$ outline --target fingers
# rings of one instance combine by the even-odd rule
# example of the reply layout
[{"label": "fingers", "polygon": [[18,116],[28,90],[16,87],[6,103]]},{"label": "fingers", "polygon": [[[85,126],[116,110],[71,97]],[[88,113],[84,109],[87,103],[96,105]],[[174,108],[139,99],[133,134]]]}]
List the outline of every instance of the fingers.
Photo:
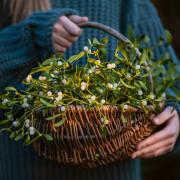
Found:
[{"label": "fingers", "polygon": [[156,151],[152,151],[154,152],[147,153],[141,156],[141,158],[145,158],[146,159],[158,157],[158,156],[163,155],[172,151],[173,148],[170,146],[166,146],[166,147],[159,149]]},{"label": "fingers", "polygon": [[88,22],[89,18],[88,20],[88,17],[81,17],[76,15],[72,15],[68,17],[71,21],[78,25],[80,25],[82,23]]},{"label": "fingers", "polygon": [[55,43],[54,46],[54,47],[56,51],[61,53],[65,52],[66,48],[63,47]]},{"label": "fingers", "polygon": [[80,35],[82,31],[80,27],[77,26],[79,25],[77,25],[71,21],[68,17],[64,16],[61,16],[60,19],[60,24],[61,22],[66,31],[68,31],[71,35],[75,36],[79,36]]},{"label": "fingers", "polygon": [[86,17],[81,17],[76,15],[72,15],[68,17],[64,16],[62,16],[60,17],[58,22],[54,25],[52,37],[53,46],[56,51],[64,53],[63,52],[72,45],[72,43],[76,41],[81,34],[82,32],[81,28],[78,25],[80,24],[88,21],[88,18]]},{"label": "fingers", "polygon": [[63,37],[65,39],[71,42],[73,42],[78,38],[76,36],[72,36],[68,31],[66,31],[64,27],[59,23],[59,22],[55,24],[54,27],[54,33],[58,35],[57,36]]},{"label": "fingers", "polygon": [[54,33],[53,36],[53,37],[55,44],[57,44],[65,48],[67,48],[71,46],[72,45],[72,41],[69,40],[64,38],[64,37],[57,35],[59,34]]},{"label": "fingers", "polygon": [[148,146],[139,150],[134,153],[133,152],[132,158],[141,157],[145,157],[152,154],[156,154],[157,152],[158,151],[162,149],[166,149],[166,147],[167,147],[171,148],[169,150],[173,149],[175,143],[173,139],[171,138],[173,137],[169,138],[163,141],[161,141],[151,145],[152,146]]},{"label": "fingers", "polygon": [[140,157],[147,158],[155,157],[171,151],[173,149],[180,132],[180,126],[179,117],[177,113],[175,111],[174,114],[167,122],[165,127],[160,131],[152,135],[148,138],[141,142],[137,145],[137,151],[132,154],[132,158]]},{"label": "fingers", "polygon": [[54,26],[52,37],[53,46],[56,51],[62,53],[64,53],[67,48],[71,46],[74,41],[75,41],[77,37],[75,37],[69,34],[63,27],[60,23],[56,23]]},{"label": "fingers", "polygon": [[152,135],[148,138],[143,141],[137,145],[137,149],[139,150],[148,146],[150,146],[156,143],[164,140],[170,136],[168,128],[166,126],[166,128]]},{"label": "fingers", "polygon": [[158,125],[160,125],[164,123],[175,115],[176,111],[177,110],[172,111],[173,108],[171,107],[166,107],[165,110],[153,118],[153,122]]},{"label": "fingers", "polygon": [[169,138],[174,138],[174,142],[175,141],[179,134],[179,120],[176,116],[169,120],[169,121],[164,129],[152,135],[148,138],[141,142],[137,145],[137,149],[139,150],[148,146],[150,146],[158,142],[164,141],[165,140]]}]

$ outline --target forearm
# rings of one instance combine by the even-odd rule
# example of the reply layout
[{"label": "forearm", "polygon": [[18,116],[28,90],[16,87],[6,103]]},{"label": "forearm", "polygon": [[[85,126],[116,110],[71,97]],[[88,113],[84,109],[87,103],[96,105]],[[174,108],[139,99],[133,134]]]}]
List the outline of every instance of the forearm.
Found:
[{"label": "forearm", "polygon": [[0,80],[1,92],[6,86],[18,84],[29,72],[32,68],[38,65],[38,63],[42,62],[46,57],[52,53],[52,29],[54,24],[58,19],[59,16],[69,14],[75,14],[76,12],[70,9],[55,9],[45,12],[40,12],[32,14],[32,15],[19,24],[10,26],[0,31],[0,64],[1,62],[0,71]]}]

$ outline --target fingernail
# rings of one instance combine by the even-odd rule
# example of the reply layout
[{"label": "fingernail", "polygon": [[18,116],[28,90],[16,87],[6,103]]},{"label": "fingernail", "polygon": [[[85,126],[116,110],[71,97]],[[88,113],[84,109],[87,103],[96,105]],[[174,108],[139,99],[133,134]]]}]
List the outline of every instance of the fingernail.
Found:
[{"label": "fingernail", "polygon": [[158,118],[154,118],[154,122],[157,124],[159,124],[160,120]]},{"label": "fingernail", "polygon": [[132,157],[132,159],[135,159],[137,157],[136,154],[133,154]]},{"label": "fingernail", "polygon": [[84,18],[83,16],[84,20],[88,21],[89,19],[89,18],[85,16]]}]

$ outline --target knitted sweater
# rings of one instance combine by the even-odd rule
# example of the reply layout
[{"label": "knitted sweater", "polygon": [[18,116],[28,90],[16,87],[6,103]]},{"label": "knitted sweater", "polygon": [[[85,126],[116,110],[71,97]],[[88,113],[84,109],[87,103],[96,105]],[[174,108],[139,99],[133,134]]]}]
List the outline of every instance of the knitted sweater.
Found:
[{"label": "knitted sweater", "polygon": [[[129,23],[134,27],[136,35],[148,34],[150,37],[152,45],[156,43],[158,38],[163,35],[163,28],[156,11],[149,0],[77,0],[52,0],[52,10],[34,13],[22,22],[16,25],[12,25],[0,30],[0,83],[1,91],[5,86],[12,85],[21,88],[21,80],[25,78],[29,71],[44,59],[53,53],[51,38],[53,24],[57,21],[60,15],[77,14],[84,16],[88,16],[90,20],[100,22],[108,25],[116,29],[125,34],[127,33],[127,27]],[[92,169],[81,169],[74,167],[59,166],[56,162],[50,161],[38,156],[34,151],[32,147],[24,147],[18,142],[14,142],[9,139],[6,134],[0,135],[0,180],[69,180],[133,180],[141,180],[140,171],[139,159],[114,162],[108,165]],[[85,29],[83,34],[73,46],[66,51],[65,56],[67,57],[80,51],[87,43],[88,39],[92,39],[94,37],[100,38],[108,35],[95,29]],[[168,51],[176,63],[178,63],[178,61],[172,47],[164,47],[155,49],[155,56],[157,57],[161,56],[164,51]],[[110,40],[109,51],[114,49],[116,41],[112,38]],[[112,55],[109,52],[109,58]],[[85,62],[81,62],[82,66]]]}]

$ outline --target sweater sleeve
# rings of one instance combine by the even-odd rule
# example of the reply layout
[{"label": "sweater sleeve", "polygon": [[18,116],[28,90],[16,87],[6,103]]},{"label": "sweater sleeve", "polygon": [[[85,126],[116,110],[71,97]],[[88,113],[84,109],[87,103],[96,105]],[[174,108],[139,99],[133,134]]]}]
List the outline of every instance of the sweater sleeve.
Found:
[{"label": "sweater sleeve", "polygon": [[[144,1],[139,4],[139,11],[142,13],[138,13],[139,15],[137,18],[138,20],[136,24],[134,24],[136,33],[137,36],[144,35],[148,35],[150,38],[150,46],[155,46],[158,42],[160,37],[164,37],[164,45],[155,49],[154,51],[154,55],[155,59],[157,59],[161,57],[165,52],[168,52],[171,57],[173,61],[177,66],[178,68],[176,69],[180,69],[180,63],[178,58],[172,46],[168,46],[166,45],[166,41],[165,30],[161,21],[159,17],[158,13],[150,1]],[[174,151],[174,152],[180,149],[180,137],[179,137],[176,143],[176,145]],[[175,96],[175,95],[172,89],[168,89],[167,92],[169,94],[173,96]],[[175,102],[166,102],[166,107],[169,106],[174,106]],[[180,113],[180,104],[178,103],[176,107],[176,109],[178,112],[179,115]],[[177,83],[175,86],[179,89],[180,89],[180,84]],[[178,74],[180,73],[178,72],[177,72]]]},{"label": "sweater sleeve", "polygon": [[52,53],[53,51],[51,39],[52,35],[52,29],[54,24],[62,14],[63,15],[77,14],[76,10],[65,8],[63,9],[54,9],[44,12],[38,12],[34,13],[26,19],[18,24],[9,26],[1,30],[0,31],[0,65],[1,63],[0,70],[0,91],[2,91],[5,87],[10,85],[17,86],[28,73],[28,72],[46,57]]}]

